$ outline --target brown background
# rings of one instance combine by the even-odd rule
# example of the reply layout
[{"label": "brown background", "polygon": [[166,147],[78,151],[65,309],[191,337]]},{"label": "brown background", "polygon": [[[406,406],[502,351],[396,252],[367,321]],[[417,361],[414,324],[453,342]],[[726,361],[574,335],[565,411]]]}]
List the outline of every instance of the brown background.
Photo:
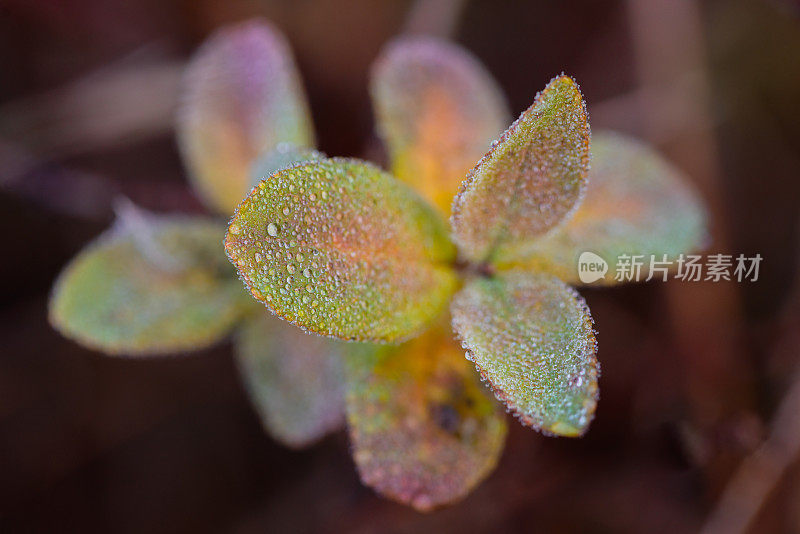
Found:
[{"label": "brown background", "polygon": [[[478,55],[506,90],[513,112],[520,113],[553,75],[564,71],[578,78],[588,102],[593,128],[613,127],[649,139],[698,184],[714,213],[714,250],[765,257],[757,284],[647,284],[617,289],[584,291],[599,329],[602,398],[595,424],[583,440],[547,439],[514,423],[498,470],[462,503],[436,513],[420,514],[377,497],[358,483],[343,432],[302,453],[285,449],[265,436],[236,376],[228,343],[191,355],[147,361],[109,358],[76,346],[48,328],[45,311],[50,284],[65,262],[111,222],[110,199],[119,193],[152,210],[201,212],[203,208],[188,188],[170,128],[176,81],[188,53],[216,26],[260,13],[283,28],[292,44],[309,93],[321,149],[329,154],[382,157],[375,139],[366,85],[368,66],[384,42],[405,28],[447,33],[450,21],[435,8],[410,18],[411,2],[342,1],[0,0],[0,220],[3,250],[0,274],[0,529],[4,532],[417,532],[422,531],[693,532],[707,521],[740,462],[770,434],[780,437],[790,425],[769,426],[786,392],[797,385],[799,302],[796,290],[800,149],[800,9],[791,1],[705,0],[630,0],[626,2],[465,2],[450,35]],[[766,486],[766,498],[747,496],[744,507],[764,500],[752,532],[800,532],[800,473],[794,460],[800,433],[791,434],[775,477],[744,476],[744,489]]]}]

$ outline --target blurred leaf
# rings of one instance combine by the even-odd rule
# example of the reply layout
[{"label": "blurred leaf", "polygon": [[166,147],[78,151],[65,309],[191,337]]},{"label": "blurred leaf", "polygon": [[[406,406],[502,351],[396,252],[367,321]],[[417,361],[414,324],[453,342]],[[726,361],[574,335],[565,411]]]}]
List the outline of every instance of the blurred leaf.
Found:
[{"label": "blurred leaf", "polygon": [[664,253],[672,260],[681,253],[689,253],[702,247],[706,239],[706,219],[702,202],[681,173],[648,147],[637,141],[612,132],[603,132],[592,135],[592,163],[586,197],[572,219],[554,232],[533,243],[526,257],[499,267],[509,268],[520,267],[551,272],[569,283],[581,284],[578,275],[578,258],[585,251],[594,252],[609,264],[608,274],[598,280],[596,284],[613,284],[619,255],[643,255],[646,260],[641,272],[648,272],[650,255],[660,262]]},{"label": "blurred leaf", "polygon": [[261,416],[265,429],[278,440],[291,447],[304,447],[342,426],[344,419],[342,353],[346,344],[342,342],[309,335],[262,311],[243,324],[236,338],[236,353],[239,369],[252,403]]},{"label": "blurred leaf", "polygon": [[259,157],[253,164],[250,171],[250,188],[254,187],[262,180],[279,170],[304,162],[321,160],[326,158],[325,154],[311,148],[305,147],[300,147],[287,143],[280,143],[272,150]]},{"label": "blurred leaf", "polygon": [[394,174],[411,185],[446,215],[450,213],[453,196],[468,172],[489,148],[490,144],[511,120],[502,92],[492,77],[474,56],[465,50],[448,42],[424,37],[405,37],[392,42],[384,51],[374,66],[371,83],[371,92],[380,133],[388,148]]},{"label": "blurred leaf", "polygon": [[313,332],[345,339],[384,342],[397,341],[415,334],[440,313],[455,289],[456,276],[447,263],[453,260],[454,250],[448,240],[445,222],[408,187],[372,165],[357,160],[330,159],[296,166],[278,172],[260,183],[238,208],[230,224],[226,238],[226,251],[252,294],[283,318]]},{"label": "blurred leaf", "polygon": [[599,365],[596,359],[596,343],[592,326],[593,322],[586,304],[574,290],[553,276],[543,273],[512,272],[493,279],[481,278],[472,280],[454,299],[452,304],[453,326],[482,376],[490,382],[496,394],[519,418],[522,423],[548,434],[575,436],[584,434],[593,417],[597,402]]},{"label": "blurred leaf", "polygon": [[314,136],[303,89],[288,46],[282,34],[265,20],[253,20],[220,29],[208,39],[191,60],[185,75],[180,108],[177,119],[177,134],[182,154],[195,186],[209,207],[228,216],[246,194],[250,180],[250,167],[256,157],[273,149],[281,142],[302,146],[314,146]]},{"label": "blurred leaf", "polygon": [[224,226],[206,219],[183,217],[153,217],[144,228],[115,227],[86,247],[63,271],[56,282],[50,302],[50,322],[63,334],[89,347],[112,354],[149,355],[191,350],[212,344],[227,334],[248,304],[235,277],[221,250]]},{"label": "blurred leaf", "polygon": [[576,82],[568,76],[562,75],[553,79],[536,98],[534,104],[511,125],[491,151],[481,160],[462,185],[454,203],[452,221],[455,241],[469,258],[478,261],[510,257],[563,220],[579,202],[584,191],[588,169],[590,130],[584,101]]},{"label": "blurred leaf", "polygon": [[426,510],[461,499],[493,470],[502,450],[507,429],[498,405],[478,379],[446,325],[439,325],[418,338],[398,347],[368,347],[348,357],[346,406],[355,462],[363,482],[381,494],[421,510]]}]

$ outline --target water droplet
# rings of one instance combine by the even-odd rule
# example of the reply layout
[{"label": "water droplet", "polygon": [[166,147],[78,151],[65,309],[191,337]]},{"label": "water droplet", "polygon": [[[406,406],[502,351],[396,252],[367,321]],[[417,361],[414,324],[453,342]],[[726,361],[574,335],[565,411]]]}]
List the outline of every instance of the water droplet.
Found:
[{"label": "water droplet", "polygon": [[240,234],[241,230],[241,228],[236,224],[232,224],[229,226],[229,230],[232,234],[236,235]]},{"label": "water droplet", "polygon": [[278,226],[274,223],[269,223],[267,227],[267,232],[270,236],[275,237],[278,235]]},{"label": "water droplet", "polygon": [[310,269],[308,268],[304,268],[306,269],[303,269],[302,273],[305,278],[311,278],[312,273]]},{"label": "water droplet", "polygon": [[294,265],[290,263],[291,264],[288,264],[286,268],[288,273],[293,274],[295,271],[296,270]]},{"label": "water droplet", "polygon": [[259,253],[255,253],[254,258],[257,263],[260,263],[262,260],[262,255]]}]

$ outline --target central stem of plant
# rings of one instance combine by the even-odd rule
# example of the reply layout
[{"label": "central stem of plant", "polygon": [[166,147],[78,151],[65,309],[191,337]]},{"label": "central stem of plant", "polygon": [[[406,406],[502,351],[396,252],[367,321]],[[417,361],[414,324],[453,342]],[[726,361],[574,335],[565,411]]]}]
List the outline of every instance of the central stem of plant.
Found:
[{"label": "central stem of plant", "polygon": [[454,268],[465,277],[472,276],[477,276],[487,278],[492,277],[495,273],[494,267],[489,262],[483,262],[478,264],[462,260],[460,260],[454,263]]}]

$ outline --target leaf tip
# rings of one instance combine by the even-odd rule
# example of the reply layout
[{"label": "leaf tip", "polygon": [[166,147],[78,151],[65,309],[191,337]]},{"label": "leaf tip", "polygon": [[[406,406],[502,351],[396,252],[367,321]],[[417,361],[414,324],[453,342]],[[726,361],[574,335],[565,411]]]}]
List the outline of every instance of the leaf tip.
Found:
[{"label": "leaf tip", "polygon": [[483,261],[524,248],[544,234],[569,219],[584,197],[589,169],[591,132],[585,101],[577,83],[572,77],[562,74],[554,78],[536,96],[532,105],[513,122],[467,175],[453,201],[451,221],[454,238],[468,256]]},{"label": "leaf tip", "polygon": [[473,362],[482,378],[491,388],[495,395],[522,424],[548,435],[578,437],[586,432],[593,418],[599,396],[598,379],[600,371],[596,356],[597,344],[591,316],[587,305],[575,290],[549,275],[516,272],[506,274],[498,279],[474,281],[454,297],[452,308],[453,326],[465,349],[467,359]]}]

